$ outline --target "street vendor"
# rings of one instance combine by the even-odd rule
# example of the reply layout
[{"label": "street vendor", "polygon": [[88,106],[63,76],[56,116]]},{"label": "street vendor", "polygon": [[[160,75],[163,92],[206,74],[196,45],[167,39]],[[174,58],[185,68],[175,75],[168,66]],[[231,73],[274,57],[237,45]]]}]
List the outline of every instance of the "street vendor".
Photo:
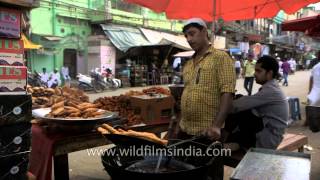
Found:
[{"label": "street vendor", "polygon": [[182,139],[190,138],[191,136],[204,134],[213,140],[218,140],[220,137],[220,131],[231,107],[233,94],[235,91],[236,78],[235,73],[234,62],[228,54],[222,51],[215,49],[210,43],[206,23],[201,19],[197,18],[193,18],[188,20],[183,28],[183,32],[190,46],[195,52],[191,59],[185,63],[183,68],[184,90],[181,99],[181,119],[179,123],[179,130],[177,134],[177,138]]},{"label": "street vendor", "polygon": [[[190,46],[195,52],[191,59],[184,64],[183,68],[184,90],[181,99],[181,119],[179,123],[179,130],[177,134],[177,139],[187,139],[197,135],[205,135],[212,140],[220,140],[221,129],[228,114],[231,108],[233,96],[235,89],[236,79],[234,62],[228,54],[222,51],[215,49],[210,43],[206,23],[201,19],[197,18],[193,18],[188,20],[183,28],[183,32]],[[215,163],[213,163],[208,175],[212,179],[223,179],[223,166],[219,157]]]},{"label": "street vendor", "polygon": [[255,76],[256,83],[262,85],[262,86],[257,93],[251,96],[243,96],[233,101],[232,114],[226,119],[224,131],[228,135],[226,142],[235,142],[240,148],[245,150],[252,147],[275,149],[281,142],[283,138],[289,117],[288,103],[286,97],[278,85],[277,79],[279,66],[277,61],[272,56],[263,56],[256,63],[254,76]]}]

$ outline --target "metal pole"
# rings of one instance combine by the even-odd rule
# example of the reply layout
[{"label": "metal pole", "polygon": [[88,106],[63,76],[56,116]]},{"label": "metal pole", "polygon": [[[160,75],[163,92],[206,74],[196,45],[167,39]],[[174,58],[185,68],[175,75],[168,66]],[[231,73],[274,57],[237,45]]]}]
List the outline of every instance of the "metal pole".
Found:
[{"label": "metal pole", "polygon": [[212,43],[214,43],[215,35],[215,26],[216,12],[216,0],[213,0],[213,12],[212,25],[211,40]]},{"label": "metal pole", "polygon": [[[51,1],[52,5],[52,35],[54,35],[55,37],[56,33],[56,23],[57,25],[56,20],[57,22],[56,15],[56,0],[53,0]],[[56,58],[57,54],[54,54],[53,57],[54,66],[53,69],[57,68],[58,67],[57,56]]]}]

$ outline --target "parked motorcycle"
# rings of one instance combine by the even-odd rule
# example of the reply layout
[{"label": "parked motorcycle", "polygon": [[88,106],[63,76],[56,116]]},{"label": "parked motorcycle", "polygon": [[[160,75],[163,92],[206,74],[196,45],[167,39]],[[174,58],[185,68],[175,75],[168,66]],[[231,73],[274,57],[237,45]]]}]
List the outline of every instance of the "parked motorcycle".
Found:
[{"label": "parked motorcycle", "polygon": [[35,72],[33,75],[29,70],[28,73],[28,78],[27,80],[28,84],[34,87],[47,87],[47,83],[42,81],[41,78],[41,77],[39,73],[35,71]]},{"label": "parked motorcycle", "polygon": [[180,72],[175,72],[172,78],[172,84],[183,84],[183,81],[182,76]]},{"label": "parked motorcycle", "polygon": [[77,75],[78,81],[79,83],[78,88],[85,91],[92,91],[92,90],[98,93],[103,91],[107,89],[111,89],[114,90],[120,87],[121,87],[121,81],[116,79],[107,79],[107,78],[102,76],[100,73],[96,72],[92,72],[91,71],[90,76],[84,75],[80,73]]}]

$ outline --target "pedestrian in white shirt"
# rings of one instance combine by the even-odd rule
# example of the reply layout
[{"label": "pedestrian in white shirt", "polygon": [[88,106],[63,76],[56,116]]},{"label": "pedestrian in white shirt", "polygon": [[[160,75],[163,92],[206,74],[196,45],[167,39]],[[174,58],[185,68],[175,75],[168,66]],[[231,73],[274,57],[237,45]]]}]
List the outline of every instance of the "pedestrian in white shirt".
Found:
[{"label": "pedestrian in white shirt", "polygon": [[65,85],[70,86],[70,81],[71,79],[69,75],[69,68],[65,66],[64,65],[61,69],[61,72],[63,80]]},{"label": "pedestrian in white shirt", "polygon": [[296,61],[292,58],[287,62],[289,62],[291,70],[291,72],[293,75],[296,70]]},{"label": "pedestrian in white shirt", "polygon": [[312,68],[311,75],[309,83],[309,93],[307,97],[309,102],[309,105],[314,106],[320,106],[320,63],[318,63]]},{"label": "pedestrian in white shirt", "polygon": [[49,88],[53,88],[60,85],[61,84],[60,75],[60,74],[57,68],[55,68],[53,73],[52,71],[50,74],[50,80],[48,82],[48,86]]},{"label": "pedestrian in white shirt", "polygon": [[42,68],[42,73],[39,73],[41,81],[45,83],[47,83],[49,79],[49,75],[46,71],[46,68]]},{"label": "pedestrian in white shirt", "polygon": [[241,63],[239,59],[236,59],[235,63],[236,77],[239,78],[240,77],[241,69]]}]

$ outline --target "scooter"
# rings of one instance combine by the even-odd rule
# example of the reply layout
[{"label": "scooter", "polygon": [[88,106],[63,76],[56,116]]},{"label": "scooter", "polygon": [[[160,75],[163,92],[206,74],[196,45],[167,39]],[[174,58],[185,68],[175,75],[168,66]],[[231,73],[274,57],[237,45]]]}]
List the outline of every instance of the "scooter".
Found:
[{"label": "scooter", "polygon": [[84,91],[90,91],[95,90],[92,83],[93,82],[93,78],[89,77],[91,76],[84,75],[80,73],[77,75],[78,83],[79,81],[78,88]]},{"label": "scooter", "polygon": [[109,83],[109,85],[112,89],[116,89],[122,87],[122,83],[120,79],[118,79],[111,77],[113,78],[106,78],[103,80],[107,83]]},{"label": "scooter", "polygon": [[98,93],[99,93],[107,89],[112,89],[114,90],[120,87],[121,85],[121,80],[119,83],[118,80],[114,79],[107,80],[107,78],[96,72],[92,72],[91,71],[90,76],[84,75],[80,73],[77,75],[78,81],[79,83],[78,88],[85,91],[92,91],[92,90]]},{"label": "scooter", "polygon": [[122,85],[121,80],[119,79],[114,78],[113,73],[112,75],[112,70],[111,68],[107,68],[104,73],[102,73],[103,78],[104,76],[104,80],[105,82],[110,84],[112,86],[110,87],[114,89],[116,88],[120,88]]}]

